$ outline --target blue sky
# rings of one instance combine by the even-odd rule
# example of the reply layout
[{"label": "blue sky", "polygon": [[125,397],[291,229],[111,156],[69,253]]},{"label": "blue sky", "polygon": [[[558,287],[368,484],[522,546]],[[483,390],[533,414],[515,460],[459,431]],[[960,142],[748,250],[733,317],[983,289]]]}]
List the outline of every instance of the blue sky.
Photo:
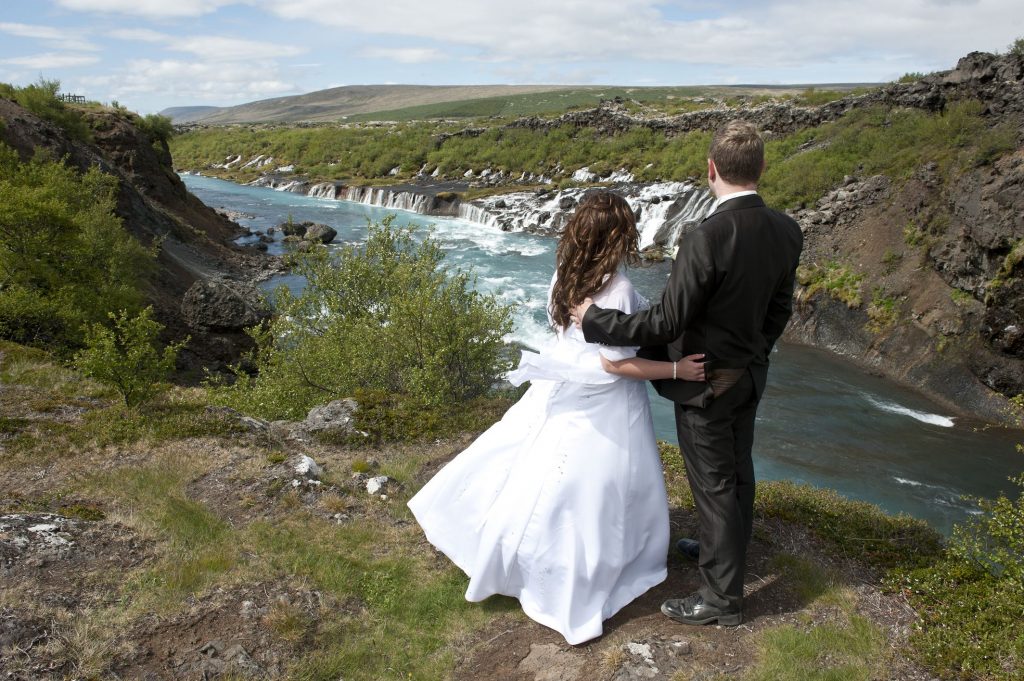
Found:
[{"label": "blue sky", "polygon": [[883,82],[912,71],[927,72],[952,68],[959,57],[973,50],[1001,51],[1024,32],[1024,3],[1020,0],[869,0],[824,3],[812,0],[711,2],[702,0],[520,0],[513,2],[454,0],[4,0],[0,5],[0,81],[23,85],[44,78],[61,80],[65,90],[105,102],[115,100],[143,114],[183,105],[227,105],[351,84],[542,84],[669,85],[763,83]]}]

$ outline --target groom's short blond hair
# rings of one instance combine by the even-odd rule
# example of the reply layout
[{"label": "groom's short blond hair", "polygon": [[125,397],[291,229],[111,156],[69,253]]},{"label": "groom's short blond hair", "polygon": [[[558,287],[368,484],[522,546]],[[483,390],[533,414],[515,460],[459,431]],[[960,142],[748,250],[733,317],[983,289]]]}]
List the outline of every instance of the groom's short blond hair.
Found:
[{"label": "groom's short blond hair", "polygon": [[764,166],[764,142],[754,124],[740,120],[734,120],[720,126],[713,135],[708,157],[714,162],[717,173],[726,181],[736,185],[757,184]]}]

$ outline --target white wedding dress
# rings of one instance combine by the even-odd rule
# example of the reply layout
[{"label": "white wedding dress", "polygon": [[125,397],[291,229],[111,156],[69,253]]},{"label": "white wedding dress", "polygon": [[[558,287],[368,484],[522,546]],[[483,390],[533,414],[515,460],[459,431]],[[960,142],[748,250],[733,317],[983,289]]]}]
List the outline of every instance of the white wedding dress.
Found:
[{"label": "white wedding dress", "polygon": [[[520,366],[509,377],[514,384],[531,381],[530,389],[501,419],[434,476],[408,503],[428,539],[470,577],[466,599],[477,602],[497,593],[515,597],[530,618],[561,633],[571,645],[602,635],[603,621],[665,578],[669,531],[667,500],[645,383],[604,373],[598,352],[613,360],[635,356],[636,349],[586,344],[580,330],[571,326],[539,353],[524,352]],[[631,312],[647,304],[620,272],[593,298],[599,306]]]}]

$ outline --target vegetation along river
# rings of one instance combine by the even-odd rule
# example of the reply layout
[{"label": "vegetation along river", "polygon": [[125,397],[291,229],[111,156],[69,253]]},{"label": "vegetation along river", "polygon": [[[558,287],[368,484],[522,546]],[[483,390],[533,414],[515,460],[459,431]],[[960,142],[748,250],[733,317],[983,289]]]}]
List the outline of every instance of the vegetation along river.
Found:
[{"label": "vegetation along river", "polygon": [[[808,347],[782,344],[773,356],[768,389],[759,411],[754,462],[759,480],[785,479],[831,488],[848,497],[872,502],[891,512],[902,512],[924,519],[944,533],[974,510],[963,495],[990,496],[1015,489],[1006,479],[1024,470],[1024,456],[1016,452],[1016,444],[1024,439],[1024,433],[992,427],[966,418],[954,418],[923,396],[862,371],[834,355]],[[549,336],[544,309],[547,287],[554,268],[555,239],[523,233],[507,232],[466,221],[399,213],[397,225],[433,226],[433,235],[444,247],[451,266],[475,271],[478,287],[516,305],[514,339],[535,348]],[[326,200],[190,175],[183,178],[190,190],[211,207],[237,211],[250,217],[239,218],[240,224],[262,233],[288,219],[326,223],[339,231],[334,244],[364,240],[368,220],[379,220],[393,211],[345,201]],[[630,271],[635,286],[650,299],[658,298],[669,269],[667,263]],[[651,392],[658,438],[676,442],[671,405]],[[269,283],[302,286],[296,278],[282,277]],[[273,243],[270,252],[281,252],[280,242]]]}]

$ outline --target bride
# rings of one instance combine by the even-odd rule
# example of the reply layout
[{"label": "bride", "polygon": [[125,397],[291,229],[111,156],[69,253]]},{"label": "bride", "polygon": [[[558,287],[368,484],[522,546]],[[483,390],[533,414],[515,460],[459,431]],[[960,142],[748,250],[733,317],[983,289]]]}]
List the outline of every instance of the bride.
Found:
[{"label": "bride", "polygon": [[632,210],[623,198],[603,190],[584,199],[568,223],[556,251],[557,263],[549,294],[548,315],[557,337],[540,353],[524,352],[520,366],[508,376],[515,386],[530,380],[528,392],[499,421],[435,475],[408,503],[428,539],[470,577],[466,599],[477,602],[497,593],[517,598],[528,617],[561,633],[569,644],[578,644],[603,634],[603,621],[665,578],[669,532],[667,500],[645,384],[636,378],[704,378],[702,366],[689,357],[675,364],[636,358],[637,348],[589,345],[569,319],[572,306],[591,296],[600,307],[613,307],[629,314],[648,305],[619,267],[638,261],[638,235]]}]

